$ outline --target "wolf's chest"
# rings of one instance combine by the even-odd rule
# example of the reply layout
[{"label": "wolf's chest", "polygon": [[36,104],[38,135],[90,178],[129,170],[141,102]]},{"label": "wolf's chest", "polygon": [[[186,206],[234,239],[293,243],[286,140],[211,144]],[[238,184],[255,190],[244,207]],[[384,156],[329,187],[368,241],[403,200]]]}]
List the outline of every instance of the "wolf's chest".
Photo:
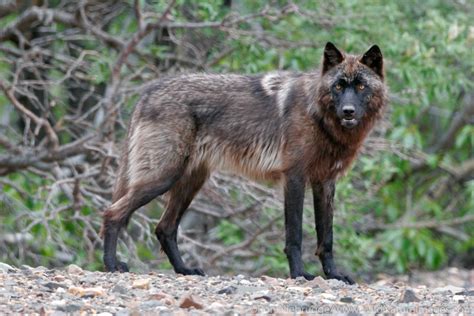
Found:
[{"label": "wolf's chest", "polygon": [[317,179],[322,181],[331,179],[335,179],[344,174],[350,166],[356,155],[356,151],[344,151],[336,153],[321,152],[316,156],[314,161],[310,169],[313,173],[313,177]]}]

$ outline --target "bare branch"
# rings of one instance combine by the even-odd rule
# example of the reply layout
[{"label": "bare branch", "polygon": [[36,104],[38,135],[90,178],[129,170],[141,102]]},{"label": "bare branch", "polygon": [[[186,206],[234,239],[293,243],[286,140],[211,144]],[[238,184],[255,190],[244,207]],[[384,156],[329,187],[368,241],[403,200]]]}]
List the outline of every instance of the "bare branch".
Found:
[{"label": "bare branch", "polygon": [[[29,110],[22,104],[18,100],[14,95],[11,89],[8,88],[2,80],[0,80],[0,87],[4,92],[5,94],[15,107],[18,110],[23,114],[35,122],[39,128],[44,127],[45,129],[53,149],[57,149],[59,145],[59,141],[57,136],[54,130],[50,124],[47,120],[39,117]],[[39,132],[38,128],[36,132]]]}]

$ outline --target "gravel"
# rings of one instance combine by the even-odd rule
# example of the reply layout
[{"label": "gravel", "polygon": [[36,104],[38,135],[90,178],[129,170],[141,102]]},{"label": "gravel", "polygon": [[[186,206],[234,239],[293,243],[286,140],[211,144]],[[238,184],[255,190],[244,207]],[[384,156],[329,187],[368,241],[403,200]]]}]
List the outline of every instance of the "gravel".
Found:
[{"label": "gravel", "polygon": [[[158,273],[141,274],[129,273],[107,273],[86,271],[74,265],[61,269],[34,268],[26,266],[16,268],[0,262],[0,314],[81,315],[85,314],[112,315],[151,315],[160,314],[167,315],[176,314],[185,315],[191,312],[195,315],[217,314],[221,315],[282,313],[311,314],[348,314],[352,315],[384,313],[449,314],[474,314],[474,271],[457,270],[460,279],[450,278],[444,282],[434,274],[424,283],[434,284],[427,286],[419,283],[403,282],[396,278],[386,277],[372,284],[360,284],[351,286],[335,280],[325,280],[319,276],[311,282],[300,278],[294,280],[262,276],[257,278],[240,275],[234,276],[187,276]],[[450,270],[439,275],[447,276]],[[437,279],[438,283],[432,282],[433,278]]]}]

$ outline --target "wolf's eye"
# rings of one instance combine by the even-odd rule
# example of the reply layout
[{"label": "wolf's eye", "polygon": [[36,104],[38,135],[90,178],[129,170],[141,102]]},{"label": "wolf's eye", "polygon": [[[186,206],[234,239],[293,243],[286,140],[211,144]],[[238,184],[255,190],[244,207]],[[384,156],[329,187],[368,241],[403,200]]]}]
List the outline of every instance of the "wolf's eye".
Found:
[{"label": "wolf's eye", "polygon": [[365,89],[365,85],[363,84],[358,84],[357,87],[358,90],[361,91]]},{"label": "wolf's eye", "polygon": [[336,84],[335,88],[337,91],[341,91],[342,89],[342,85],[340,84]]}]

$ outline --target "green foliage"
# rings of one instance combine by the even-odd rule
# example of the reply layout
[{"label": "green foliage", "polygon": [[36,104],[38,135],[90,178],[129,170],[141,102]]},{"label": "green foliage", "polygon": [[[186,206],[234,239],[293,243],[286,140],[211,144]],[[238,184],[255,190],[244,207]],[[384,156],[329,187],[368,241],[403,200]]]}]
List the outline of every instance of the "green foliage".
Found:
[{"label": "green foliage", "polygon": [[217,227],[218,228],[217,233],[218,238],[221,240],[224,245],[229,246],[237,244],[243,241],[245,236],[244,237],[244,232],[240,227],[233,223],[227,220],[222,220]]}]

